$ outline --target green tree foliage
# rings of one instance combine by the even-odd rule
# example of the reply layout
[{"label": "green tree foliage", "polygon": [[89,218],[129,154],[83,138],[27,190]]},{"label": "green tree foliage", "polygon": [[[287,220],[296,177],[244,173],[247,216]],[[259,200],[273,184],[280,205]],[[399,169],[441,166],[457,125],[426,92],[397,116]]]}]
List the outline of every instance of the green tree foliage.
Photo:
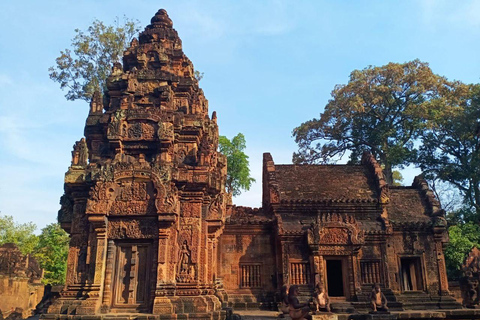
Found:
[{"label": "green tree foliage", "polygon": [[245,136],[241,133],[238,134],[230,140],[224,136],[219,136],[219,151],[227,157],[227,179],[226,184],[227,192],[231,192],[234,197],[240,195],[242,190],[248,191],[255,180],[250,175],[248,156],[244,152],[246,145]]},{"label": "green tree foliage", "polygon": [[106,79],[111,71],[112,63],[120,61],[124,50],[128,47],[135,34],[140,30],[138,20],[131,20],[125,17],[121,22],[117,16],[113,25],[106,25],[101,21],[95,19],[90,27],[86,31],[75,29],[76,34],[71,43],[71,49],[66,49],[60,52],[60,56],[56,60],[56,65],[49,68],[49,75],[52,80],[59,83],[62,89],[69,89],[65,97],[69,100],[75,100],[79,99],[90,101],[95,91],[101,92],[105,89]]},{"label": "green tree foliage", "polygon": [[403,176],[400,171],[396,170],[394,170],[392,174],[393,183],[391,184],[394,186],[401,186],[404,179]]},{"label": "green tree foliage", "polygon": [[472,86],[460,88],[458,95],[462,98],[459,103],[444,109],[429,121],[429,129],[422,134],[422,142],[417,163],[427,176],[433,177],[450,184],[456,187],[464,198],[465,205],[475,207],[478,216],[480,216],[480,85],[472,85]]},{"label": "green tree foliage", "polygon": [[415,159],[416,151],[414,142],[425,128],[425,120],[431,112],[439,108],[453,85],[444,78],[434,74],[426,63],[415,60],[404,64],[390,63],[381,67],[368,67],[362,70],[356,70],[351,73],[349,82],[345,85],[337,85],[332,92],[332,99],[329,101],[319,119],[313,119],[302,124],[293,130],[293,135],[299,147],[299,151],[293,155],[293,163],[316,163],[329,162],[343,156],[346,152],[350,152],[351,163],[357,163],[364,151],[369,151],[377,158],[383,167],[388,182],[393,183],[393,167],[402,166],[410,163]]},{"label": "green tree foliage", "polygon": [[51,285],[62,284],[65,282],[69,241],[69,235],[62,229],[58,223],[53,223],[43,228],[39,236],[39,240],[34,253],[35,257],[44,271],[44,277],[43,282],[53,284]]},{"label": "green tree foliage", "polygon": [[22,224],[15,222],[12,216],[0,216],[0,245],[7,243],[15,243],[23,254],[29,254],[33,252],[38,242],[38,237],[33,233],[36,229],[36,225],[31,222]]},{"label": "green tree foliage", "polygon": [[444,253],[446,262],[447,272],[450,279],[458,279],[460,276],[460,268],[466,257],[470,251],[474,246],[480,247],[480,225],[469,220],[468,222],[450,226],[449,231],[448,229],[450,241],[447,246]]}]

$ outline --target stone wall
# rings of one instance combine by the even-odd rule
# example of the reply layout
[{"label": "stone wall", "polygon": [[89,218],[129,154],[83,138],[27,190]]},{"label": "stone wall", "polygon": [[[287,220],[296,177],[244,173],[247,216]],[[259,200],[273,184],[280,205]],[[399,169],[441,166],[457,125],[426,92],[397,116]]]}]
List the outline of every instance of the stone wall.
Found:
[{"label": "stone wall", "polygon": [[44,286],[41,282],[42,272],[34,258],[27,255],[23,255],[15,245],[9,243],[0,247],[0,310],[5,318],[12,312],[21,312],[23,317],[27,317],[31,315],[37,304],[41,301],[43,294]]}]

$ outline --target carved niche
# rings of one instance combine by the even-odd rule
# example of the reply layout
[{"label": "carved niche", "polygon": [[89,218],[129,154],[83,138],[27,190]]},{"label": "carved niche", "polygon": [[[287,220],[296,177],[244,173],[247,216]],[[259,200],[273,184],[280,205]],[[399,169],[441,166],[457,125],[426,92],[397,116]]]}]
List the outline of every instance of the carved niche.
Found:
[{"label": "carved niche", "polygon": [[177,275],[176,280],[181,283],[188,283],[196,280],[196,273],[197,275],[196,264],[192,260],[192,253],[190,249],[186,240],[185,239],[179,251],[179,255]]},{"label": "carved niche", "polygon": [[308,243],[310,246],[339,245],[347,246],[348,245],[360,245],[364,243],[364,232],[361,228],[356,220],[353,216],[347,214],[331,213],[319,213],[316,220],[312,224],[308,231],[307,236]]}]

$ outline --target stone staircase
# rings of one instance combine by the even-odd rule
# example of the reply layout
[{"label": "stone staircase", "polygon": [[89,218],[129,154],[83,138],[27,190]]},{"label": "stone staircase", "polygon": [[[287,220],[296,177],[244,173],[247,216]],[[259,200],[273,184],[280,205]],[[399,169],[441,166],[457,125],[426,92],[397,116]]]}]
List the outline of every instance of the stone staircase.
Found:
[{"label": "stone staircase", "polygon": [[[361,294],[357,295],[357,301],[351,303],[354,307],[356,312],[367,312],[371,311],[371,301],[370,297],[372,289],[371,285],[363,285]],[[398,301],[396,296],[391,289],[380,286],[382,291],[387,299],[388,303],[388,307],[390,311],[403,311],[404,309],[402,302]]]},{"label": "stone staircase", "polygon": [[432,297],[428,294],[424,292],[416,291],[412,291],[410,292],[405,292],[397,296],[398,301],[403,304],[404,309],[409,310],[424,310],[447,309],[458,309],[462,308],[461,304],[456,301],[453,297],[449,296]]}]

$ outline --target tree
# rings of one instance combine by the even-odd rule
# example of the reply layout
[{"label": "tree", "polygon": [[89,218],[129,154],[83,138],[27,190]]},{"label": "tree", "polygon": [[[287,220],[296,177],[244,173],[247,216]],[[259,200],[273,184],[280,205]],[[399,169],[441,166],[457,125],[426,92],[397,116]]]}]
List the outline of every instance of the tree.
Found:
[{"label": "tree", "polygon": [[73,50],[67,48],[59,53],[61,54],[56,60],[56,65],[49,68],[49,75],[52,80],[59,83],[62,89],[69,89],[65,97],[69,100],[75,100],[79,99],[90,101],[95,91],[103,92],[106,87],[106,79],[111,71],[112,63],[120,61],[124,50],[127,48],[134,36],[140,29],[138,20],[131,20],[125,17],[121,23],[117,16],[113,25],[106,26],[103,22],[96,19],[86,31],[75,29],[76,34],[72,41],[71,46]]},{"label": "tree", "polygon": [[459,224],[450,227],[448,231],[450,240],[444,252],[448,276],[452,279],[458,279],[460,276],[460,268],[465,258],[473,247],[476,246],[480,248],[480,227],[478,224],[471,222]]},{"label": "tree", "polygon": [[244,152],[246,145],[245,136],[241,133],[238,134],[230,140],[224,136],[219,136],[219,151],[227,157],[227,179],[226,184],[227,192],[231,193],[234,197],[240,195],[242,190],[248,191],[255,179],[250,176],[250,173],[248,157]]},{"label": "tree", "polygon": [[425,172],[426,176],[434,177],[456,187],[462,195],[466,205],[474,207],[480,218],[480,85],[473,85],[462,89],[460,93],[461,102],[438,113],[429,123],[428,129],[422,134],[422,141],[417,162],[420,168]]},{"label": "tree", "polygon": [[53,285],[58,284],[62,284],[65,282],[68,252],[69,246],[69,235],[62,229],[58,223],[53,223],[43,228],[41,234],[40,234],[38,243],[35,249],[34,255],[40,265],[44,270],[44,277],[43,281],[46,285],[49,283]]},{"label": "tree", "polygon": [[416,151],[415,142],[425,127],[425,122],[429,115],[442,106],[444,95],[448,95],[453,85],[444,78],[434,74],[426,63],[415,60],[404,64],[390,63],[381,67],[370,67],[352,72],[348,84],[335,86],[329,101],[319,119],[313,119],[302,124],[293,130],[293,135],[299,147],[299,151],[293,155],[293,163],[313,163],[330,162],[342,157],[345,153],[350,152],[350,162],[358,163],[364,151],[369,151],[375,156],[383,167],[388,184],[393,182],[393,168],[409,164],[415,159]]},{"label": "tree", "polygon": [[23,254],[29,254],[33,252],[38,242],[38,237],[33,233],[36,229],[36,225],[31,222],[27,223],[20,224],[14,221],[13,216],[0,216],[0,245],[7,243],[15,243]]}]

